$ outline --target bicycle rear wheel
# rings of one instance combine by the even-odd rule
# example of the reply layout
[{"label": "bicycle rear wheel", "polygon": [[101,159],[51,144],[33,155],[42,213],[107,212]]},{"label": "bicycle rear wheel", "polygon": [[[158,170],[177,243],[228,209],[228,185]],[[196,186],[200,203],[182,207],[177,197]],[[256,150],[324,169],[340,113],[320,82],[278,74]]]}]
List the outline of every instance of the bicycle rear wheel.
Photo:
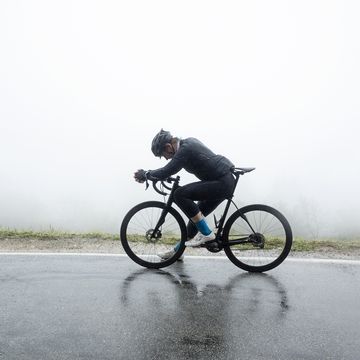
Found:
[{"label": "bicycle rear wheel", "polygon": [[270,270],[274,268],[283,262],[289,253],[292,245],[292,233],[291,228],[287,220],[280,212],[273,208],[265,205],[256,204],[247,206],[242,208],[237,211],[230,217],[225,225],[223,234],[224,250],[229,259],[237,266],[249,272],[262,272]]},{"label": "bicycle rear wheel", "polygon": [[[122,223],[120,233],[121,242],[124,249],[127,254],[133,261],[142,266],[149,268],[159,268],[167,266],[175,262],[184,252],[187,233],[185,223],[180,214],[173,208],[169,208],[163,223],[159,228],[157,234],[153,233],[166,206],[163,202],[149,201],[140,204],[131,209],[126,215]],[[181,242],[178,250],[169,258],[165,260],[158,256],[159,254],[173,249],[178,242]]]}]

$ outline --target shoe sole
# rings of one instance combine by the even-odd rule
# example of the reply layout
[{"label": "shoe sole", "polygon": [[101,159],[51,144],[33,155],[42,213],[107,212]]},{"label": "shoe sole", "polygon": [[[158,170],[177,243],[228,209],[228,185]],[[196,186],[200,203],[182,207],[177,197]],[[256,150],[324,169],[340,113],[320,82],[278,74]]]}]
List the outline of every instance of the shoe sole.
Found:
[{"label": "shoe sole", "polygon": [[211,242],[215,239],[210,239],[212,240],[208,240],[197,244],[192,245],[194,244],[186,244],[185,242],[185,246],[188,247],[200,247],[200,246],[205,244],[209,242]]}]

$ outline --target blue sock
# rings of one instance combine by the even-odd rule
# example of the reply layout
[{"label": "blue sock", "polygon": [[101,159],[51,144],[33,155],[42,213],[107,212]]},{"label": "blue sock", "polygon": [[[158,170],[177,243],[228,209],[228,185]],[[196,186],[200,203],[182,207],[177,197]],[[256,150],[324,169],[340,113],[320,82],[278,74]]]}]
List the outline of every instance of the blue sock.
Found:
[{"label": "blue sock", "polygon": [[199,221],[200,222],[195,223],[196,226],[199,231],[204,235],[208,235],[212,232],[204,218]]},{"label": "blue sock", "polygon": [[181,241],[177,242],[174,248],[175,251],[179,251],[178,250],[180,246],[180,242]]}]

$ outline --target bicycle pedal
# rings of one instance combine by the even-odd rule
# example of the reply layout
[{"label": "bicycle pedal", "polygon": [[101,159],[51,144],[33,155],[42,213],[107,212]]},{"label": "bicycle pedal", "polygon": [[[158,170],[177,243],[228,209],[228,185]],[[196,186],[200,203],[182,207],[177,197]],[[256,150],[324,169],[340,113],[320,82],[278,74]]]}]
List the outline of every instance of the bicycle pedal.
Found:
[{"label": "bicycle pedal", "polygon": [[207,244],[206,249],[210,252],[216,253],[217,252],[221,251],[222,249],[217,242],[215,243]]}]

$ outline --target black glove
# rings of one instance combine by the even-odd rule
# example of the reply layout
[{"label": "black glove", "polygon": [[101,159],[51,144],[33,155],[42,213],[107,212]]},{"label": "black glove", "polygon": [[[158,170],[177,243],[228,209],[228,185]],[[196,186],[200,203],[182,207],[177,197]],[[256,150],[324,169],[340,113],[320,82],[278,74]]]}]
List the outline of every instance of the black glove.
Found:
[{"label": "black glove", "polygon": [[142,183],[146,181],[147,177],[147,173],[149,172],[142,169],[137,170],[134,174],[134,177],[137,182]]}]

